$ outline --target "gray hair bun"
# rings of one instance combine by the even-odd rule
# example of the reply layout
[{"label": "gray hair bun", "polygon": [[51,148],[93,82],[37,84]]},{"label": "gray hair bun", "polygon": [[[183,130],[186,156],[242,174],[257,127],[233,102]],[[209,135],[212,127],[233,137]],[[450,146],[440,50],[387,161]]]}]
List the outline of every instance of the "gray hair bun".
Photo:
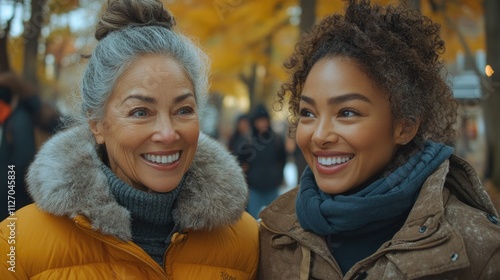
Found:
[{"label": "gray hair bun", "polygon": [[106,37],[109,33],[132,25],[135,26],[161,26],[167,29],[172,29],[176,23],[172,14],[164,8],[162,3],[157,0],[110,0],[96,27],[95,36],[96,40],[101,40]]}]

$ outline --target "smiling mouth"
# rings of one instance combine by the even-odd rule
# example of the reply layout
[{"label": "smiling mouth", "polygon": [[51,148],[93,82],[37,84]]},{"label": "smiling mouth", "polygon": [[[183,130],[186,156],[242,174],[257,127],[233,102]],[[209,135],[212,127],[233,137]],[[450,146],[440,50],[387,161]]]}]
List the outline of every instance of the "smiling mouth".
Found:
[{"label": "smiling mouth", "polygon": [[143,158],[150,162],[158,164],[170,164],[179,160],[180,154],[180,152],[177,152],[177,153],[169,155],[161,155],[145,154],[144,153]]},{"label": "smiling mouth", "polygon": [[317,160],[320,165],[327,166],[336,165],[344,163],[349,161],[353,158],[351,157],[346,156],[342,157],[322,157],[318,156],[317,159]]}]

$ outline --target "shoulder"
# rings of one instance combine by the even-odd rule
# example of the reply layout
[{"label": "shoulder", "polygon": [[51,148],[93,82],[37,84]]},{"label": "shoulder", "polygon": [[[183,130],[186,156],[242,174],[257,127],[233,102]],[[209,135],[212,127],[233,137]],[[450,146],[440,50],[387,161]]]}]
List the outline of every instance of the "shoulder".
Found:
[{"label": "shoulder", "polygon": [[12,236],[11,232],[5,229],[9,229],[8,224],[15,229],[15,237],[16,248],[21,251],[25,250],[31,252],[36,252],[40,253],[50,251],[54,253],[58,253],[69,247],[77,247],[78,244],[87,242],[89,238],[86,233],[79,229],[71,218],[63,216],[56,216],[41,210],[34,204],[31,204],[17,211],[15,215],[6,219],[1,223],[0,234],[3,239],[7,239]]},{"label": "shoulder", "polygon": [[202,242],[201,246],[217,250],[222,249],[227,253],[239,253],[244,252],[249,253],[256,252],[258,245],[258,224],[256,220],[246,212],[243,212],[241,218],[236,222],[234,224],[210,230],[199,230],[188,233],[192,242],[195,240]]},{"label": "shoulder", "polygon": [[483,255],[489,250],[499,250],[500,246],[500,218],[479,178],[471,166],[463,160],[453,155],[450,159],[450,170],[447,175],[445,186],[445,190],[450,193],[445,198],[444,204],[445,216],[448,221],[463,237],[465,242],[471,244],[472,248],[480,248],[484,247]]},{"label": "shoulder", "polygon": [[244,212],[241,218],[238,222],[231,226],[231,232],[234,231],[241,243],[241,246],[247,250],[251,251],[255,251],[255,246],[258,246],[258,234],[259,226],[257,221],[248,213]]},{"label": "shoulder", "polygon": [[[26,275],[35,275],[44,271],[49,268],[64,267],[71,261],[70,253],[78,254],[85,251],[92,246],[92,241],[89,236],[79,229],[75,224],[72,219],[65,217],[60,217],[41,211],[35,204],[31,204],[17,211],[15,215],[4,220],[0,225],[0,237],[1,247],[6,246],[15,248],[17,267],[24,267]],[[69,258],[62,258],[59,256],[66,256]]]},{"label": "shoulder", "polygon": [[[49,233],[67,233],[75,226],[72,220],[66,217],[61,217],[50,214],[41,210],[34,204],[31,204],[22,208],[15,212],[15,215],[9,217],[3,221],[0,230],[3,237],[5,234],[4,229],[6,224],[13,224],[16,228],[16,238],[26,239],[19,243],[30,242],[34,242],[28,237],[35,237],[29,235],[32,234],[39,236]],[[39,242],[39,238],[34,238],[37,242]]]},{"label": "shoulder", "polygon": [[295,214],[295,201],[299,190],[299,186],[298,186],[281,195],[270,204],[261,212],[260,216],[262,220],[269,219],[278,215],[284,214],[288,215]]},{"label": "shoulder", "polygon": [[202,271],[203,277],[209,278],[227,273],[239,279],[253,279],[250,275],[255,275],[257,270],[259,254],[258,223],[248,213],[244,212],[239,220],[234,224],[210,230],[197,230],[189,231],[184,234],[175,234],[172,238],[172,250],[169,251],[167,258],[173,259],[174,273],[181,278],[186,278],[187,272],[197,270],[199,275]]},{"label": "shoulder", "polygon": [[493,213],[489,213],[477,208],[475,208],[461,201],[454,195],[451,194],[445,206],[445,216],[447,221],[462,238],[472,269],[476,269],[485,273],[495,273],[496,276],[500,275],[500,268],[496,262],[500,261],[500,219]]}]

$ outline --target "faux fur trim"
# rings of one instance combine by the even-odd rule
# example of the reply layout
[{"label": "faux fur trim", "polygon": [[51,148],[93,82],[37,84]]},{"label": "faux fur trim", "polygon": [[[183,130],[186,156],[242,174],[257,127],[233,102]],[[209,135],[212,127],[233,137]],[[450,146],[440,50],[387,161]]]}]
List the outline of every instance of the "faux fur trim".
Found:
[{"label": "faux fur trim", "polygon": [[[67,216],[73,218],[79,215],[84,215],[90,220],[93,228],[103,233],[115,236],[123,240],[131,240],[131,221],[129,211],[117,203],[110,191],[107,179],[100,166],[101,162],[96,151],[96,142],[87,126],[78,126],[58,133],[44,143],[30,167],[27,176],[28,190],[38,207],[45,211],[58,216]],[[192,164],[186,175],[183,186],[178,198],[177,207],[173,211],[174,218],[181,229],[212,229],[232,224],[240,218],[248,200],[248,191],[244,175],[236,160],[221,143],[201,133],[196,154]]]}]

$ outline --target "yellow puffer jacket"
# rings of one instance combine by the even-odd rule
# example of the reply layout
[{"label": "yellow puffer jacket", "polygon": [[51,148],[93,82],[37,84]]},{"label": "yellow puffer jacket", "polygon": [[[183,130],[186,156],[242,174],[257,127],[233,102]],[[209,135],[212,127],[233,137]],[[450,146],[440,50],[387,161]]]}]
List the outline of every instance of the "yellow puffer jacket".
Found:
[{"label": "yellow puffer jacket", "polygon": [[194,161],[186,176],[173,213],[177,228],[183,229],[173,234],[165,255],[164,268],[155,262],[149,255],[131,240],[131,223],[129,211],[118,204],[108,189],[107,180],[100,166],[92,137],[85,128],[74,128],[60,133],[45,143],[29,170],[28,176],[29,190],[36,203],[19,210],[0,224],[0,249],[3,260],[0,269],[0,279],[202,279],[255,279],[258,261],[258,223],[244,211],[247,198],[247,189],[243,175],[234,159],[223,146],[206,136],[201,135]]}]

